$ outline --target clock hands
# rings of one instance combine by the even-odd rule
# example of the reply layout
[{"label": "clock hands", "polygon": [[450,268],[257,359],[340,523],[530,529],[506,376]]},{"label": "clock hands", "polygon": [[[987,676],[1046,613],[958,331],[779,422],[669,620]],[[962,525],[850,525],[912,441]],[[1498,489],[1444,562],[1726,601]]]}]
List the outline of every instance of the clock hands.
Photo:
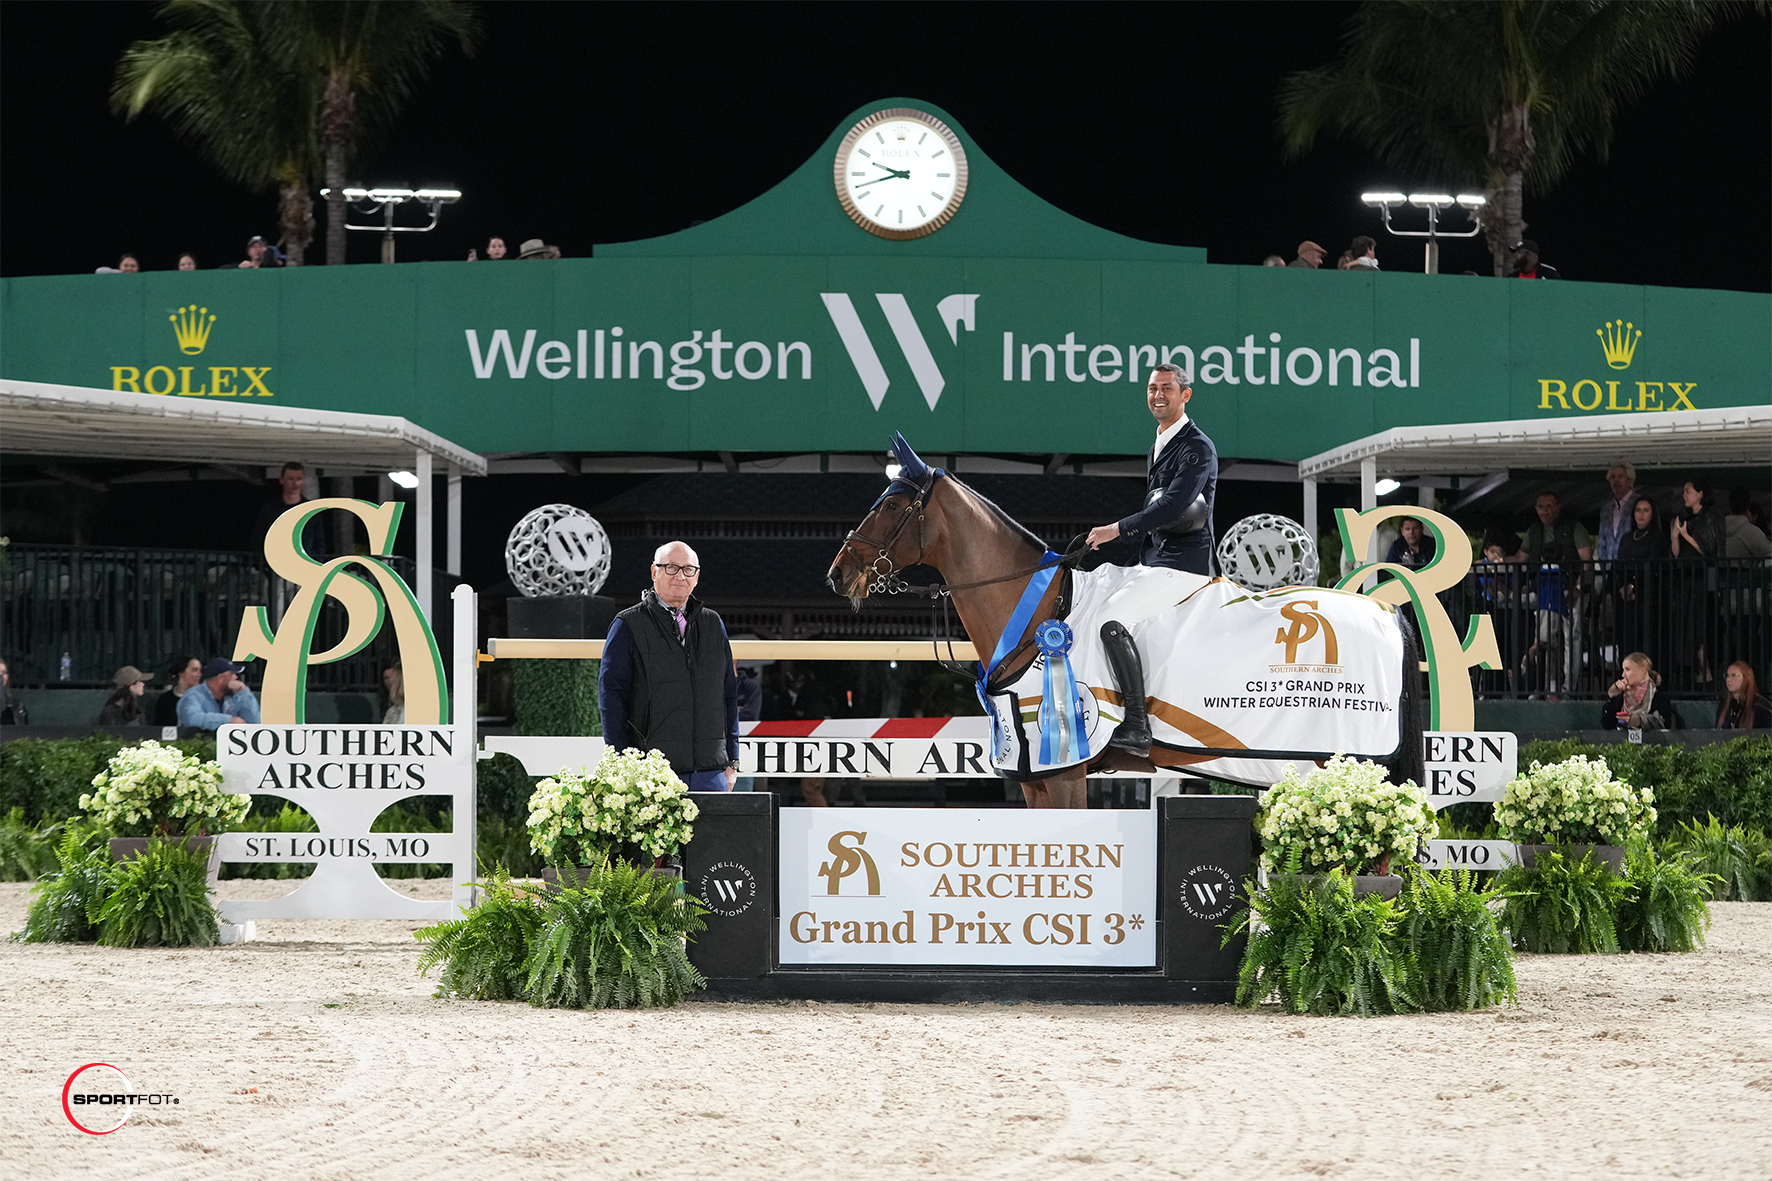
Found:
[{"label": "clock hands", "polygon": [[907,170],[895,170],[875,160],[874,166],[884,168],[889,175],[871,180],[855,186],[857,188],[863,187],[889,179],[900,179],[911,180],[911,173]]}]

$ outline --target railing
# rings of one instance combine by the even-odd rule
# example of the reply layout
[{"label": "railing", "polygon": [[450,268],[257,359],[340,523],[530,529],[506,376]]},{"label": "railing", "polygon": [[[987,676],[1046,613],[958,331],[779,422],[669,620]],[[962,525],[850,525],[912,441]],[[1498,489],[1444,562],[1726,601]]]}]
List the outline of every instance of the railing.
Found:
[{"label": "railing", "polygon": [[1467,615],[1486,612],[1492,618],[1504,668],[1473,671],[1479,698],[1542,696],[1603,700],[1624,656],[1639,651],[1650,657],[1668,692],[1684,697],[1722,695],[1727,665],[1745,659],[1764,678],[1772,652],[1772,565],[1758,559],[1727,559],[1712,561],[1589,562],[1564,567],[1478,562],[1461,585],[1439,596],[1462,633]]},{"label": "railing", "polygon": [[[7,547],[0,573],[0,657],[7,661],[13,685],[109,686],[115,670],[130,663],[153,675],[155,685],[166,682],[170,662],[179,655],[231,654],[247,607],[268,605],[273,622],[279,620],[295,588],[268,573],[260,556],[252,552],[14,545]],[[395,651],[391,628],[383,636],[346,660],[310,668],[309,688],[316,691],[367,691],[381,688],[380,661]],[[327,600],[315,631],[312,650],[324,651],[344,634],[345,614],[338,602]],[[457,579],[434,571],[434,603],[443,604]],[[413,561],[394,557],[390,564],[411,584]],[[71,661],[67,681],[61,678],[61,659],[65,652]]]}]

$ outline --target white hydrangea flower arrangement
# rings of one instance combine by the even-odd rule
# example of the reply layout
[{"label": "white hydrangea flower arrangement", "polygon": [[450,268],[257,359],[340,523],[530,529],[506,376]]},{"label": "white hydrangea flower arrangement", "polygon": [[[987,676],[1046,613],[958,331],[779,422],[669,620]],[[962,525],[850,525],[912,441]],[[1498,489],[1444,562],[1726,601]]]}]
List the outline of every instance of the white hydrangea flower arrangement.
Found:
[{"label": "white hydrangea flower arrangement", "polygon": [[528,823],[532,848],[553,863],[591,864],[593,859],[625,845],[638,847],[654,858],[675,853],[692,838],[692,823],[699,815],[699,807],[688,798],[688,790],[660,751],[608,750],[587,774],[577,775],[566,769],[538,783],[530,799]]},{"label": "white hydrangea flower arrangement", "polygon": [[1285,868],[1292,853],[1298,852],[1301,872],[1322,873],[1338,868],[1349,874],[1387,873],[1391,862],[1413,856],[1419,842],[1437,830],[1424,791],[1411,781],[1398,786],[1387,781],[1387,769],[1373,762],[1337,755],[1322,768],[1301,776],[1295,766],[1288,766],[1280,780],[1265,794],[1259,830],[1263,839],[1262,865],[1269,873]]},{"label": "white hydrangea flower arrangement", "polygon": [[1534,761],[1529,771],[1508,784],[1494,814],[1503,839],[1524,843],[1564,845],[1573,844],[1624,845],[1632,834],[1652,828],[1657,818],[1650,789],[1637,789],[1613,777],[1606,759],[1578,755],[1547,766]]},{"label": "white hydrangea flower arrangement", "polygon": [[223,826],[243,821],[251,806],[251,797],[222,791],[222,770],[215,761],[205,761],[154,740],[121,749],[92,781],[93,792],[80,796],[79,806],[116,836],[183,836],[223,830]]}]

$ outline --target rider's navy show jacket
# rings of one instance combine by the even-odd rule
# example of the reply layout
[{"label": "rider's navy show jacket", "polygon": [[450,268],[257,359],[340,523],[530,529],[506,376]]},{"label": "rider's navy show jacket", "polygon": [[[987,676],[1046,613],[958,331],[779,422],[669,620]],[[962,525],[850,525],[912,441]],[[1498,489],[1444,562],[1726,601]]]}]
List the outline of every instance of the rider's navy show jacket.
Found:
[{"label": "rider's navy show jacket", "polygon": [[1144,509],[1119,521],[1122,536],[1143,536],[1140,564],[1173,568],[1210,576],[1216,571],[1212,517],[1219,463],[1213,443],[1191,418],[1154,460],[1147,459],[1147,485]]}]

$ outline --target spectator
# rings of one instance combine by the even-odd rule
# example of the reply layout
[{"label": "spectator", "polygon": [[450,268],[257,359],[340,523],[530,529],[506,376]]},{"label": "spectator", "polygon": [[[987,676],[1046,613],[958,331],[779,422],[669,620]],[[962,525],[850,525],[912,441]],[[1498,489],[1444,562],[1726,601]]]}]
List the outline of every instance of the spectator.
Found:
[{"label": "spectator", "polygon": [[1296,258],[1287,265],[1294,268],[1319,269],[1326,256],[1326,250],[1321,246],[1310,240],[1306,240],[1299,245]]},{"label": "spectator", "polygon": [[1638,494],[1633,502],[1630,530],[1619,540],[1614,567],[1619,599],[1618,626],[1620,647],[1628,650],[1661,647],[1661,627],[1657,612],[1662,598],[1658,587],[1662,574],[1658,565],[1665,561],[1668,553],[1668,534],[1652,498]]},{"label": "spectator", "polygon": [[1376,256],[1376,240],[1370,236],[1362,235],[1353,239],[1349,252],[1352,261],[1349,269],[1365,269],[1378,270],[1379,266]]},{"label": "spectator", "polygon": [[117,269],[121,273],[139,273],[142,269],[136,256],[130,253],[125,253],[120,258]]},{"label": "spectator", "polygon": [[1351,251],[1344,251],[1338,258],[1337,265],[1337,269],[1343,271],[1349,270],[1352,266],[1353,262],[1353,256]]},{"label": "spectator", "polygon": [[179,656],[170,666],[171,681],[168,689],[160,694],[154,705],[151,721],[154,726],[169,727],[178,725],[178,707],[180,699],[202,681],[202,663],[196,656]]},{"label": "spectator", "polygon": [[[262,503],[254,523],[255,532],[252,540],[255,547],[262,545],[265,536],[277,518],[290,509],[312,501],[305,495],[306,473],[304,464],[299,461],[288,461],[281,467],[277,491]],[[302,533],[302,545],[311,556],[321,551],[315,547],[322,535],[311,520]]]},{"label": "spectator", "polygon": [[[486,250],[486,260],[502,260],[506,258],[507,248],[503,238],[494,236],[488,239]],[[471,247],[467,261],[474,261],[479,260],[479,252]]]},{"label": "spectator", "polygon": [[652,583],[636,605],[619,613],[609,629],[599,676],[598,690],[606,741],[612,749],[660,750],[693,791],[730,791],[736,781],[739,749],[737,730],[737,678],[730,644],[722,619],[692,594],[699,581],[700,567],[695,552],[679,540],[658,547],[651,567]]},{"label": "spectator", "polygon": [[1276,267],[1283,268],[1288,265],[1281,255],[1277,254],[1269,254],[1264,259],[1261,265],[1264,267]]},{"label": "spectator", "polygon": [[247,258],[238,264],[238,269],[270,268],[284,265],[284,256],[262,236],[254,235],[246,245]]},{"label": "spectator", "polygon": [[396,661],[384,669],[383,676],[384,687],[388,695],[389,705],[382,719],[383,725],[399,725],[404,724],[403,674],[401,664]]},{"label": "spectator", "polygon": [[1620,459],[1607,470],[1606,479],[1610,495],[1601,508],[1595,556],[1603,562],[1618,559],[1620,541],[1632,528],[1632,517],[1637,499],[1635,484],[1636,473],[1633,465]]},{"label": "spectator", "polygon": [[1421,521],[1413,517],[1402,517],[1400,524],[1400,535],[1390,548],[1385,559],[1387,563],[1401,565],[1410,570],[1418,570],[1432,562],[1436,552],[1436,540],[1428,535]]},{"label": "spectator", "polygon": [[1653,669],[1651,659],[1641,652],[1634,652],[1623,658],[1620,677],[1607,689],[1609,696],[1601,716],[1601,728],[1607,730],[1624,729],[1635,730],[1671,728],[1672,702],[1662,705],[1657,699],[1661,678]]},{"label": "spectator", "polygon": [[1756,515],[1749,490],[1739,488],[1732,491],[1730,497],[1730,514],[1724,518],[1725,531],[1724,556],[1730,558],[1772,558],[1772,542],[1755,520]]},{"label": "spectator", "polygon": [[98,720],[99,725],[119,726],[138,726],[144,723],[140,700],[150,676],[133,666],[125,666],[114,675],[115,691],[107,700],[101,710]]},{"label": "spectator", "polygon": [[557,259],[562,257],[561,251],[557,246],[545,243],[540,239],[525,240],[521,245],[519,259]]},{"label": "spectator", "polygon": [[1727,669],[1725,680],[1726,691],[1722,701],[1716,725],[1717,729],[1772,729],[1772,704],[1758,692],[1757,681],[1752,667],[1746,661],[1735,661]]},{"label": "spectator", "polygon": [[[1708,658],[1715,652],[1715,612],[1716,570],[1707,568],[1702,574],[1692,570],[1681,572],[1675,623],[1677,632],[1673,651],[1680,671],[1690,669],[1696,685],[1714,680]],[[1711,504],[1711,486],[1708,480],[1694,477],[1681,486],[1683,507],[1670,524],[1670,549],[1676,560],[1710,562],[1724,555],[1725,531],[1721,516]]]},{"label": "spectator", "polygon": [[220,656],[213,656],[202,664],[200,684],[185,693],[178,702],[178,720],[181,727],[212,731],[231,723],[260,724],[259,706],[255,696],[240,678],[245,667]]},{"label": "spectator", "polygon": [[1540,262],[1538,243],[1526,238],[1514,246],[1515,262],[1511,277],[1530,279],[1557,279],[1561,277],[1556,269]]},{"label": "spectator", "polygon": [[1581,650],[1576,633],[1579,611],[1581,564],[1592,558],[1592,540],[1580,522],[1562,517],[1560,498],[1555,492],[1545,491],[1534,501],[1537,520],[1528,530],[1525,546],[1510,560],[1528,563],[1537,595],[1537,636],[1526,652],[1529,659],[1542,653],[1546,660],[1545,692],[1554,698],[1571,688],[1580,671]]},{"label": "spectator", "polygon": [[[764,698],[763,689],[756,669],[751,667],[737,668],[736,702],[739,722],[761,720]],[[754,790],[754,776],[740,776],[736,779],[734,791],[745,792]]]},{"label": "spectator", "polygon": [[9,668],[5,661],[0,660],[0,725],[29,725],[28,712],[23,702],[11,692]]},{"label": "spectator", "polygon": [[199,265],[197,259],[191,252],[184,252],[178,257],[177,270],[182,272],[199,270]]}]

